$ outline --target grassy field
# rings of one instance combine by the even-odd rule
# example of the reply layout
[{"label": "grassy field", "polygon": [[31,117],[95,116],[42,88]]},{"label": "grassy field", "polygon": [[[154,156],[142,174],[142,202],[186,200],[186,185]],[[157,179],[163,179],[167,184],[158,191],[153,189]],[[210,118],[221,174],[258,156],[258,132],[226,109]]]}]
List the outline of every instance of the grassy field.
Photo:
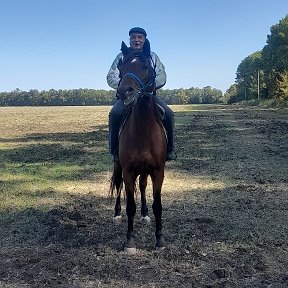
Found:
[{"label": "grassy field", "polygon": [[[267,287],[288,287],[288,110],[206,105],[188,106],[171,106],[175,113],[177,161],[167,162],[163,193],[163,232],[168,245],[162,253],[155,252],[154,225],[142,226],[139,220],[139,195],[137,196],[138,214],[135,225],[136,241],[138,251],[136,255],[127,255],[121,251],[126,233],[126,216],[120,225],[115,226],[112,221],[114,203],[109,197],[109,182],[112,171],[112,163],[108,151],[108,132],[107,121],[110,107],[0,107],[0,287],[76,287]],[[149,182],[148,191],[148,205],[152,205],[151,186]]]}]

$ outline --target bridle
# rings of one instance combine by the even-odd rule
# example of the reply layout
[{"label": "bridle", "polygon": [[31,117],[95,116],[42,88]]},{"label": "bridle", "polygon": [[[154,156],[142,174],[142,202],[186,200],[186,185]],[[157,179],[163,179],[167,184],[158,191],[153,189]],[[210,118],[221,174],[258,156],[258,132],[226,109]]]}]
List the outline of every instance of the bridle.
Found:
[{"label": "bridle", "polygon": [[137,99],[140,97],[149,96],[153,96],[154,94],[155,79],[156,77],[155,69],[150,65],[149,64],[150,74],[149,82],[145,83],[133,72],[128,72],[122,77],[120,81],[119,86],[120,87],[123,80],[127,77],[131,79],[135,82],[137,87],[137,92],[133,93],[132,97],[127,100],[123,100],[124,105],[134,105],[137,103]]}]

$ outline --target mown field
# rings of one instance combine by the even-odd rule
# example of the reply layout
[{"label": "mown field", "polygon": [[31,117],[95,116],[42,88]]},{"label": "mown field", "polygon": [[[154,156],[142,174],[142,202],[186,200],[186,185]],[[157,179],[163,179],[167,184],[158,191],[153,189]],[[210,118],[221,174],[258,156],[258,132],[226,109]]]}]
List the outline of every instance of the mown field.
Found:
[{"label": "mown field", "polygon": [[[177,161],[167,163],[163,192],[163,231],[167,244],[166,249],[160,253],[155,251],[153,212],[151,225],[142,225],[139,220],[139,194],[137,198],[138,208],[135,226],[137,250],[136,255],[127,255],[121,251],[126,234],[126,216],[121,224],[115,226],[112,221],[114,202],[109,196],[109,182],[112,171],[112,162],[108,154],[107,121],[110,107],[45,107],[0,108],[0,287],[68,287],[223,287],[288,287],[288,110],[245,108],[233,106],[188,106],[171,106],[175,112]],[[148,204],[152,206],[151,187],[149,182],[148,193]]]}]

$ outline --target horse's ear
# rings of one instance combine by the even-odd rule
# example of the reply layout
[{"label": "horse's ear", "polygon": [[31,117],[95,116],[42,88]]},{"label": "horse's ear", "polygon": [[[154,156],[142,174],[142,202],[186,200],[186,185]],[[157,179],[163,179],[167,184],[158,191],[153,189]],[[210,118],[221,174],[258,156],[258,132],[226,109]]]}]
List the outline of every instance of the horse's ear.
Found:
[{"label": "horse's ear", "polygon": [[126,44],[122,41],[121,48],[121,50],[124,56],[128,55],[129,53],[129,49]]},{"label": "horse's ear", "polygon": [[150,43],[148,39],[145,39],[144,45],[143,48],[143,53],[148,56],[150,55],[151,51],[150,47]]}]

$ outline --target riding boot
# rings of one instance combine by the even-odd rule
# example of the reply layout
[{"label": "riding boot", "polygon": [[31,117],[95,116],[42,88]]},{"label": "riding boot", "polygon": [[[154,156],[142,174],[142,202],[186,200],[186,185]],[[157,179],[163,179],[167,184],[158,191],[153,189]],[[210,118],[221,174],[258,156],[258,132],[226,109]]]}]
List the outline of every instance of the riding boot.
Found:
[{"label": "riding boot", "polygon": [[164,115],[163,124],[167,133],[167,141],[168,139],[167,148],[167,153],[166,160],[174,160],[177,158],[174,149],[174,114],[172,110],[167,106],[165,102],[163,102],[160,98],[156,97],[156,101],[158,105],[163,108],[165,112]]}]

